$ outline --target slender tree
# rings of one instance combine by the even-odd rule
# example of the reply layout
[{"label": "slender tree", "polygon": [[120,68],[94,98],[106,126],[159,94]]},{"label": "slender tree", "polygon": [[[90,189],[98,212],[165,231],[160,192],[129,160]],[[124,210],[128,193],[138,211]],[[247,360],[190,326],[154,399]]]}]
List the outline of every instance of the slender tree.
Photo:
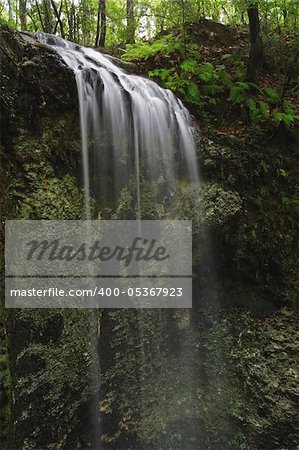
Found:
[{"label": "slender tree", "polygon": [[12,22],[13,20],[13,6],[12,2],[13,4],[12,0],[8,0],[8,13],[9,21]]},{"label": "slender tree", "polygon": [[99,0],[98,6],[97,23],[97,29],[96,33],[95,46],[105,47],[106,37],[107,24],[106,7],[106,0]]},{"label": "slender tree", "polygon": [[21,31],[25,31],[27,28],[27,1],[25,0],[19,0],[19,13],[20,21]]},{"label": "slender tree", "polygon": [[134,4],[135,0],[126,0],[127,20],[127,43],[133,44],[135,41],[135,21]]},{"label": "slender tree", "polygon": [[249,20],[250,44],[250,50],[248,62],[247,67],[247,80],[255,82],[258,71],[264,66],[264,55],[262,38],[261,33],[258,4],[256,3],[250,3],[247,9],[247,12]]},{"label": "slender tree", "polygon": [[73,12],[72,3],[70,7],[69,6],[68,0],[65,0],[64,2],[66,15],[67,19],[68,31],[68,38],[71,40],[75,39],[74,38],[74,23]]},{"label": "slender tree", "polygon": [[45,31],[48,33],[53,33],[53,18],[51,4],[51,0],[43,0],[44,12],[44,19]]},{"label": "slender tree", "polygon": [[43,18],[40,8],[39,4],[37,0],[35,0],[35,4],[37,9],[38,15],[42,30],[43,30],[45,33],[46,29]]}]

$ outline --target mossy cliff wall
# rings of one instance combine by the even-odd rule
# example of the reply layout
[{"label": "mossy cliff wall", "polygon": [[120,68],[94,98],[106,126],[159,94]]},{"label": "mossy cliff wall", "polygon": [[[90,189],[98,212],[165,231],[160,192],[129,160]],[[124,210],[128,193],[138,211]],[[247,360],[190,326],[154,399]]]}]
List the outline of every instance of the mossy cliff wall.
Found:
[{"label": "mossy cliff wall", "polygon": [[[1,168],[0,178],[1,218],[9,219],[80,219],[84,213],[80,163],[81,159],[79,123],[76,86],[72,72],[63,64],[55,53],[28,37],[1,26],[0,31],[1,74]],[[91,391],[96,389],[96,380],[91,380],[90,370],[92,354],[91,345],[94,338],[89,332],[89,316],[84,312],[69,310],[6,310],[2,317],[6,327],[10,375],[10,383],[6,382],[5,391],[5,403],[10,398],[11,419],[5,415],[6,421],[3,431],[8,449],[43,448],[76,448],[89,432],[90,422],[81,418],[89,415]],[[1,229],[1,268],[3,271],[3,251],[4,235],[2,222]]]}]

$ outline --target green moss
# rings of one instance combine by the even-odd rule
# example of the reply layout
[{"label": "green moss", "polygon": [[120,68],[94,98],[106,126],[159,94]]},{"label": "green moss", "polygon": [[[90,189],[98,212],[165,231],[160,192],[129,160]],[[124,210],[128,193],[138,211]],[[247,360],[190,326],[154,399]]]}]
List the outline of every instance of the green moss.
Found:
[{"label": "green moss", "polygon": [[78,412],[83,403],[88,401],[93,391],[98,388],[98,380],[91,378],[91,365],[94,357],[92,347],[94,343],[95,335],[91,335],[89,329],[91,317],[87,311],[27,311],[23,310],[11,316],[9,326],[19,328],[19,332],[15,330],[13,336],[13,346],[11,357],[15,362],[13,366],[14,398],[14,412],[18,419],[15,426],[15,447],[30,448],[37,446],[43,447],[45,440],[48,448],[57,448],[57,444],[63,447],[72,431],[78,427]]},{"label": "green moss", "polygon": [[[3,56],[0,76],[5,80],[6,94],[1,90],[1,116],[7,123],[0,127],[4,130],[1,151],[1,196],[4,200],[0,206],[4,218],[23,219],[80,219],[84,216],[83,189],[80,182],[81,168],[81,152],[79,118],[77,106],[76,84],[72,72],[58,62],[57,56],[43,46],[26,44],[20,35],[0,27],[2,43],[9,57]],[[87,311],[65,310],[10,310],[3,313],[7,337],[5,341],[3,357],[10,364],[3,366],[5,395],[12,391],[10,410],[4,411],[5,423],[9,424],[12,415],[13,431],[4,426],[5,434],[4,446],[8,448],[76,448],[84,444],[81,439],[89,440],[90,420],[84,422],[84,432],[79,432],[82,417],[90,407],[90,399],[98,389],[98,375],[97,358],[94,352],[96,335],[90,329],[97,330],[97,317]],[[1,244],[1,266],[3,274],[3,238]]]},{"label": "green moss", "polygon": [[[296,386],[296,368],[298,364],[298,358],[293,351],[297,340],[295,328],[297,313],[286,310],[263,322],[254,321],[248,314],[241,314],[237,311],[229,315],[219,322],[210,321],[210,329],[200,335],[204,342],[204,350],[201,355],[204,360],[205,371],[209,381],[200,399],[200,405],[205,413],[204,418],[207,429],[221,442],[230,441],[233,448],[295,448],[299,424],[296,418],[295,407],[298,390]],[[218,434],[221,428],[223,435]]]},{"label": "green moss", "polygon": [[[193,328],[187,311],[183,311],[176,317],[175,332],[172,336],[176,351],[164,351],[157,323],[165,324],[166,315],[152,311],[150,315],[130,312],[124,315],[119,312],[112,313],[112,347],[114,364],[105,373],[105,387],[106,393],[101,406],[104,417],[112,415],[116,423],[115,429],[104,435],[105,442],[113,442],[121,448],[123,436],[133,438],[137,448],[199,448],[256,450],[262,448],[295,448],[299,427],[296,411],[296,404],[299,393],[296,380],[298,363],[296,322],[299,314],[290,310],[285,310],[264,321],[255,320],[250,314],[235,310],[228,312],[213,310],[206,306],[198,312],[197,326]],[[141,328],[140,338],[134,341],[132,331],[139,324]]]},{"label": "green moss", "polygon": [[18,218],[30,220],[31,219],[67,219],[80,219],[84,214],[84,203],[82,191],[78,188],[76,179],[68,175],[67,175],[61,179],[55,178],[44,178],[38,185],[37,189],[30,195],[22,200],[19,209]]}]

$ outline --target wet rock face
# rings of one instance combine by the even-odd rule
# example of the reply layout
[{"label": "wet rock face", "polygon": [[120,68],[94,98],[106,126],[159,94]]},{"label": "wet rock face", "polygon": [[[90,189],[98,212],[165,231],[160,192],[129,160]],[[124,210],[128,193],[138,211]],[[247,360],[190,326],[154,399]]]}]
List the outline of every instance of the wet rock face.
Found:
[{"label": "wet rock face", "polygon": [[251,315],[234,309],[219,320],[206,307],[201,316],[203,322],[199,326],[198,332],[201,339],[198,356],[192,359],[198,364],[196,373],[201,375],[203,383],[199,383],[199,414],[203,421],[213,449],[243,449],[247,450],[272,449],[297,449],[299,430],[299,423],[297,411],[298,395],[298,352],[294,351],[298,344],[298,311],[284,309],[268,318],[261,320],[253,319]]},{"label": "wet rock face", "polygon": [[[275,308],[298,303],[298,287],[297,274],[298,247],[296,243],[296,230],[298,219],[298,209],[295,205],[293,196],[297,189],[298,177],[296,172],[298,152],[298,137],[295,132],[272,131],[273,135],[266,130],[259,134],[249,130],[245,135],[235,136],[219,132],[203,137],[199,127],[196,134],[199,161],[205,186],[209,186],[206,196],[209,225],[215,245],[215,261],[222,286],[222,295],[225,306],[242,306],[258,315],[270,313]],[[285,171],[281,176],[281,167],[285,167]]]},{"label": "wet rock face", "polygon": [[243,377],[247,377],[251,404],[258,404],[259,406],[249,419],[247,425],[253,436],[254,441],[260,443],[260,447],[267,448],[297,448],[299,431],[299,420],[297,410],[299,398],[298,371],[299,364],[298,349],[298,322],[299,316],[298,311],[284,309],[278,314],[271,318],[266,319],[259,329],[257,335],[259,347],[259,357],[252,357],[244,364]]},{"label": "wet rock face", "polygon": [[[4,26],[0,26],[1,71],[0,75],[1,127],[0,204],[2,217],[12,219],[80,219],[84,210],[81,180],[81,155],[80,132],[76,85],[73,74],[53,51],[27,37]],[[8,448],[22,449],[31,448],[77,448],[80,442],[84,446],[78,430],[81,418],[90,416],[90,399],[95,388],[90,378],[89,365],[92,358],[91,343],[93,339],[89,332],[89,320],[85,312],[66,310],[11,310],[5,315],[7,342],[9,355],[10,383],[4,386],[6,398],[11,388],[10,409],[10,418],[6,407],[4,419],[10,426],[6,427],[3,439],[7,439]],[[4,268],[3,254],[4,232],[2,223],[1,228],[1,270]],[[84,422],[85,435],[88,436],[89,424],[87,418]]]},{"label": "wet rock face", "polygon": [[[12,386],[13,391],[12,412],[14,421],[13,440],[14,448],[75,448],[81,440],[82,436],[75,432],[82,423],[81,418],[82,414],[88,416],[85,423],[86,431],[90,428],[89,418],[92,413],[90,404],[88,414],[85,410],[85,405],[92,396],[93,385],[88,368],[92,357],[90,347],[90,337],[88,329],[88,318],[86,312],[74,311],[57,311],[25,310],[11,313],[8,318],[7,329],[9,338],[10,350]],[[30,330],[30,340],[22,341],[22,331],[26,321],[26,328]],[[53,325],[49,333],[49,324]],[[19,332],[15,333],[17,327]]]},{"label": "wet rock face", "polygon": [[73,74],[54,52],[42,45],[27,37],[2,25],[0,29],[1,51],[1,114],[3,139],[14,134],[15,125],[20,126],[20,119],[29,130],[42,132],[41,125],[39,121],[39,116],[64,111],[71,111],[77,109],[77,100],[75,80]]},{"label": "wet rock face", "polygon": [[[2,162],[0,169],[0,206],[3,217],[14,218],[28,203],[28,199],[40,192],[41,185],[55,184],[56,192],[61,184],[63,175],[69,175],[73,179],[64,181],[68,185],[76,184],[80,190],[79,182],[81,175],[80,162],[81,158],[80,135],[76,86],[73,74],[62,62],[59,57],[46,47],[36,42],[29,42],[19,33],[5,26],[0,26],[0,51],[1,55],[0,76],[0,98],[1,112],[0,117],[1,139],[0,154]],[[32,212],[31,216],[37,214],[36,218],[41,218],[39,212]],[[60,212],[53,210],[52,218]]]}]

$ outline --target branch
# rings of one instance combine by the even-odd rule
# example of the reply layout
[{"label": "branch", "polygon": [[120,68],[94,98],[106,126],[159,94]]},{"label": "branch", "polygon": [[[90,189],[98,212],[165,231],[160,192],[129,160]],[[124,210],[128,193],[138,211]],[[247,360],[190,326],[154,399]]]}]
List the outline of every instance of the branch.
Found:
[{"label": "branch", "polygon": [[59,23],[61,34],[61,35],[64,39],[65,36],[63,26],[61,19],[62,5],[62,1],[60,5],[59,11],[58,12],[57,6],[54,0],[51,0],[51,4],[53,8],[56,19],[57,19],[54,31],[54,35],[56,33],[58,25]]},{"label": "branch", "polygon": [[43,32],[45,32],[45,27],[43,22],[41,13],[38,2],[37,1],[37,0],[35,2],[37,9],[39,18],[42,28]]}]

